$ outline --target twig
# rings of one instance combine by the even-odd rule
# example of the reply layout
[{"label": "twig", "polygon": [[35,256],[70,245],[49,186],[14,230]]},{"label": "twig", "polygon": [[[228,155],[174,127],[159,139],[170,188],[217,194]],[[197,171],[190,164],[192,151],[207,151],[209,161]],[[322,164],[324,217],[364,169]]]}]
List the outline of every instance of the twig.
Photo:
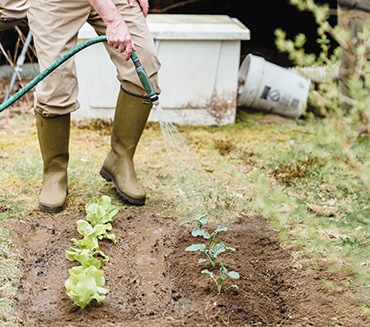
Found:
[{"label": "twig", "polygon": [[14,66],[13,63],[8,55],[5,50],[1,42],[0,43],[0,49],[10,65],[11,65],[11,66],[14,70]]},{"label": "twig", "polygon": [[23,33],[18,26],[15,26],[15,28],[23,44],[25,43],[25,40],[26,38]]},{"label": "twig", "polygon": [[[15,68],[13,63],[8,55],[5,50],[1,42],[0,43],[0,49],[7,60],[11,66],[13,70],[14,72],[15,70]],[[16,72],[18,79],[21,79],[19,74],[20,73]]]},{"label": "twig", "polygon": [[[30,49],[35,57],[37,57],[36,51],[35,50],[32,44],[30,43],[27,50],[27,53],[31,62],[32,63],[33,63],[32,56],[30,55],[28,50]],[[26,38],[25,36],[18,26],[15,26],[15,28],[21,38],[23,45],[24,45]]]},{"label": "twig", "polygon": [[[15,68],[13,63],[8,55],[5,50],[1,42],[0,43],[0,48],[5,57],[11,66],[13,70],[14,72],[15,70]],[[5,113],[5,120],[6,124],[8,124],[10,116],[10,112],[8,109]],[[17,75],[18,77],[19,75],[16,71]]]},{"label": "twig", "polygon": [[203,0],[187,0],[185,1],[179,2],[171,5],[162,9],[153,9],[149,11],[152,13],[163,13],[168,11],[174,8],[186,5],[188,4],[198,2]]}]

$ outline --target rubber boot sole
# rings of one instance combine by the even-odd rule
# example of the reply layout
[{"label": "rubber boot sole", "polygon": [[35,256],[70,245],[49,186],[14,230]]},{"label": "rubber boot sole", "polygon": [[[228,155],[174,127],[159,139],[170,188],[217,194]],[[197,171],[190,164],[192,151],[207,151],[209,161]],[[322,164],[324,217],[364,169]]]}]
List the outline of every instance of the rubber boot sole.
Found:
[{"label": "rubber boot sole", "polygon": [[64,210],[66,206],[66,203],[59,207],[49,206],[45,206],[40,203],[39,202],[39,207],[41,211],[51,213],[58,213]]},{"label": "rubber boot sole", "polygon": [[103,167],[102,166],[100,173],[100,174],[105,180],[109,182],[113,182],[115,185],[116,190],[118,194],[121,198],[125,200],[131,204],[141,206],[145,204],[145,198],[141,199],[134,198],[129,196],[122,191],[119,187],[116,180],[112,174],[107,170]]}]

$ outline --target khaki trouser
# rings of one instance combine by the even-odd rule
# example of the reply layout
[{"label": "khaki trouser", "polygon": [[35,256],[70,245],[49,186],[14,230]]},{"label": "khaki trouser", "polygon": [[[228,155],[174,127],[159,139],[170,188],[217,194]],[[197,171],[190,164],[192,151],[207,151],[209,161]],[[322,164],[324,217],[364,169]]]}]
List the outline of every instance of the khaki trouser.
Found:
[{"label": "khaki trouser", "polygon": [[0,16],[1,20],[6,21],[17,19],[21,19],[26,17],[29,5],[27,0],[1,0],[0,7]]},{"label": "khaki trouser", "polygon": [[[33,34],[41,72],[64,54],[77,45],[77,35],[79,30],[86,21],[94,28],[98,35],[104,35],[106,31],[106,26],[99,14],[95,11],[87,0],[30,0],[30,8],[28,12],[29,25]],[[77,110],[80,106],[77,100],[78,90],[78,84],[74,60],[69,59],[37,85],[35,100],[35,109],[44,116],[63,115]],[[160,63],[155,53],[154,43],[139,4],[135,1],[134,7],[129,7],[127,0],[113,0],[129,29],[139,57],[157,93],[161,91],[158,85],[158,77],[157,73],[160,67]],[[117,77],[121,84],[123,89],[130,93],[140,96],[147,96],[136,73],[134,65],[130,59],[127,63],[122,53],[105,43],[104,43],[112,61],[117,69]],[[97,79],[96,83],[101,82]]]}]

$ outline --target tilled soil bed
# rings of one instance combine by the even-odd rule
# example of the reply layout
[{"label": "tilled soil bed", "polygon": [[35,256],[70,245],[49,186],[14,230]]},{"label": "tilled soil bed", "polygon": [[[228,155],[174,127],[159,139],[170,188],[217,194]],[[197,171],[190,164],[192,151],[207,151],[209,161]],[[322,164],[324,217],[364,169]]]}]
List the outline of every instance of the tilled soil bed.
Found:
[{"label": "tilled soil bed", "polygon": [[[117,236],[117,246],[107,241],[101,241],[101,250],[111,258],[103,268],[106,281],[105,287],[111,290],[102,303],[92,302],[82,312],[65,293],[64,283],[69,277],[68,269],[76,265],[65,258],[65,251],[73,245],[71,238],[81,238],[76,229],[76,221],[85,218],[85,213],[72,217],[54,216],[35,211],[31,214],[32,220],[18,222],[13,235],[15,249],[26,259],[18,285],[17,313],[27,326],[168,326],[248,326],[252,325],[275,326],[370,326],[368,318],[355,306],[349,289],[344,289],[340,292],[329,291],[319,279],[324,276],[324,271],[316,271],[310,274],[294,269],[290,251],[281,248],[274,232],[262,218],[245,218],[229,226],[234,231],[219,233],[220,238],[227,246],[234,247],[236,251],[221,254],[219,258],[227,269],[240,272],[240,280],[225,280],[226,287],[234,283],[239,286],[239,291],[233,288],[219,294],[213,281],[201,272],[205,268],[217,273],[208,263],[197,263],[202,254],[184,251],[190,244],[205,243],[204,239],[191,237],[191,227],[187,225],[180,227],[179,222],[160,216],[153,207],[128,207],[114,218],[112,232]],[[343,273],[326,273],[324,277],[338,284],[346,277]],[[206,227],[212,232],[215,226],[210,225]]]}]

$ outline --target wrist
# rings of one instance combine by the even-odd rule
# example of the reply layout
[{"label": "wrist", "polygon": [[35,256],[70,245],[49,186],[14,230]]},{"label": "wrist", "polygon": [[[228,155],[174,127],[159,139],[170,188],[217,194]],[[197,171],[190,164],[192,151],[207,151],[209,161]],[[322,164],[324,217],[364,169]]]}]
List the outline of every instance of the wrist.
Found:
[{"label": "wrist", "polygon": [[111,25],[112,26],[118,26],[122,24],[123,22],[123,21],[122,17],[118,11],[117,12],[113,11],[114,12],[110,12],[104,17],[102,17],[104,22],[107,26]]}]

